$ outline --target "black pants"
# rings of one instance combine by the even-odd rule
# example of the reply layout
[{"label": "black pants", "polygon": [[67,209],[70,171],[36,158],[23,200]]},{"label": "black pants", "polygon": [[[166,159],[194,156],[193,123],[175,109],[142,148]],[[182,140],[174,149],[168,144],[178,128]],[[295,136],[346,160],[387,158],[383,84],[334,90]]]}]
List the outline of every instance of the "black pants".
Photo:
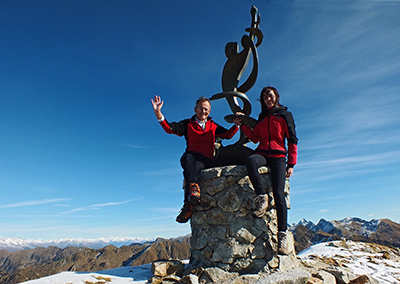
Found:
[{"label": "black pants", "polygon": [[210,168],[214,166],[213,160],[205,156],[198,153],[192,152],[185,152],[180,160],[183,171],[183,175],[185,179],[186,183],[184,198],[184,201],[188,202],[190,183],[198,183],[198,179],[200,172],[204,169]]},{"label": "black pants", "polygon": [[263,194],[267,193],[265,188],[263,187],[262,180],[261,176],[258,171],[258,168],[262,166],[267,166],[270,168],[274,199],[277,212],[278,224],[278,231],[287,231],[287,206],[285,198],[284,193],[286,174],[286,158],[280,158],[266,157],[260,154],[254,154],[249,156],[246,163],[248,174],[257,195]]}]

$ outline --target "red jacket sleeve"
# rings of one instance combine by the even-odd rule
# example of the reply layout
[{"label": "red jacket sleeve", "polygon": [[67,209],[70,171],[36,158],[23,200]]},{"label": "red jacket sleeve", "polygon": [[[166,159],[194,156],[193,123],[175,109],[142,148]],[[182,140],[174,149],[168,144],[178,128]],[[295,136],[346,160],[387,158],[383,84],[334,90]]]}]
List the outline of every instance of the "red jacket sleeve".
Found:
[{"label": "red jacket sleeve", "polygon": [[184,136],[187,132],[187,126],[189,122],[189,120],[187,119],[177,122],[173,122],[169,123],[165,118],[160,124],[166,133],[170,134],[174,134],[178,136]]},{"label": "red jacket sleeve", "polygon": [[220,133],[216,132],[216,136],[221,138],[224,139],[230,139],[235,135],[239,128],[235,125],[234,125],[228,130],[224,129],[223,127],[219,126],[220,128],[225,130],[224,132]]},{"label": "red jacket sleeve", "polygon": [[256,135],[250,127],[246,125],[242,125],[241,128],[242,132],[254,143],[258,143],[260,140],[258,136],[259,135]]},{"label": "red jacket sleeve", "polygon": [[292,143],[288,143],[288,157],[287,164],[290,165],[296,165],[297,163],[297,145]]},{"label": "red jacket sleeve", "polygon": [[166,133],[171,134],[173,134],[173,131],[172,130],[165,119],[164,120],[160,122],[160,124]]}]

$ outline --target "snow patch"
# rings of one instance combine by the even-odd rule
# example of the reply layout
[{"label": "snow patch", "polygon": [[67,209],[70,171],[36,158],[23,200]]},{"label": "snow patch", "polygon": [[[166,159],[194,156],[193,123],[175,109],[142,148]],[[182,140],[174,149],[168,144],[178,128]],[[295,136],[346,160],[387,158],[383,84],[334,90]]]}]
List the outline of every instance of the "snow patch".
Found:
[{"label": "snow patch", "polygon": [[400,256],[395,259],[387,259],[383,257],[382,247],[378,245],[366,243],[349,241],[333,241],[324,243],[317,244],[306,249],[298,254],[301,259],[311,265],[315,261],[315,257],[324,258],[340,258],[341,262],[345,262],[347,267],[348,267],[357,275],[361,275],[368,274],[380,282],[378,283],[398,283],[400,276]]}]

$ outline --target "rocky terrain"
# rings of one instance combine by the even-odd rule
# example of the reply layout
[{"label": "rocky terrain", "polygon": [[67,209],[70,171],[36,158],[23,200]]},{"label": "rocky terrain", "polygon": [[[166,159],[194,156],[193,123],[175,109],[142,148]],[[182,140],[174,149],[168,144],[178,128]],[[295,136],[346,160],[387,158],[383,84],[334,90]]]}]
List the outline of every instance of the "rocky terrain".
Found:
[{"label": "rocky terrain", "polygon": [[400,250],[396,248],[391,248],[384,246],[370,243],[342,240],[338,241],[327,242],[315,245],[300,253],[295,267],[281,271],[270,273],[262,272],[250,274],[240,274],[236,272],[227,272],[220,268],[216,267],[211,267],[203,269],[189,270],[190,265],[185,268],[184,264],[177,261],[158,261],[152,264],[151,271],[154,276],[149,279],[149,284],[176,283],[197,284],[197,283],[242,284],[266,284],[278,283],[293,284],[297,283],[316,284],[332,283],[333,284],[358,284],[399,283],[400,279]]},{"label": "rocky terrain", "polygon": [[54,274],[64,271],[96,271],[126,266],[135,266],[153,262],[158,259],[166,259],[170,258],[181,259],[188,259],[190,256],[190,251],[189,236],[167,240],[161,238],[152,243],[134,244],[118,248],[112,245],[99,249],[94,249],[82,247],[70,247],[62,249],[56,247],[40,248],[25,250],[14,252],[0,251],[0,283],[5,284],[13,284]]},{"label": "rocky terrain", "polygon": [[[54,274],[64,271],[98,271],[121,267],[128,267],[151,263],[156,260],[173,258],[182,260],[190,258],[190,236],[171,239],[158,239],[153,242],[138,243],[118,247],[111,245],[98,249],[83,247],[68,247],[63,249],[52,246],[46,248],[41,247],[13,252],[0,249],[0,284],[13,284]],[[384,245],[390,248],[400,248],[400,225],[387,219],[366,221],[356,218],[348,218],[331,222],[321,219],[317,224],[304,220],[290,226],[295,240],[295,246],[297,253],[315,244],[344,239]],[[322,260],[333,263],[339,261],[333,257],[329,260]],[[383,254],[378,252],[377,256],[382,258]]]},{"label": "rocky terrain", "polygon": [[388,219],[384,219],[367,221],[357,218],[348,218],[340,220],[335,220],[331,222],[322,219],[316,224],[303,219],[297,224],[292,224],[290,229],[293,233],[295,240],[295,246],[296,252],[299,252],[314,244],[328,241],[344,239],[378,244],[393,247],[400,247],[400,224],[394,222]]},{"label": "rocky terrain", "polygon": [[400,250],[397,248],[392,248],[377,244],[353,241],[348,241],[342,240],[338,241],[328,242],[315,245],[297,255],[301,259],[302,267],[312,273],[313,277],[322,280],[327,284],[329,277],[337,283],[400,283]]},{"label": "rocky terrain", "polygon": [[275,283],[286,284],[337,284],[389,284],[400,283],[400,253],[398,249],[391,248],[376,244],[341,240],[317,244],[299,254],[296,267],[281,272],[267,273],[263,271],[256,274],[240,274],[236,272],[229,272],[217,267],[213,267],[191,270],[186,261],[181,262],[177,260],[159,261],[135,267],[122,267],[114,269],[94,272],[75,272],[67,271],[39,279],[23,282],[23,284],[52,284],[57,283],[80,284],[84,283],[91,284],[143,284],[147,283],[156,284],[170,284],[174,283],[195,284],[207,284],[211,283],[226,284],[271,284]]}]

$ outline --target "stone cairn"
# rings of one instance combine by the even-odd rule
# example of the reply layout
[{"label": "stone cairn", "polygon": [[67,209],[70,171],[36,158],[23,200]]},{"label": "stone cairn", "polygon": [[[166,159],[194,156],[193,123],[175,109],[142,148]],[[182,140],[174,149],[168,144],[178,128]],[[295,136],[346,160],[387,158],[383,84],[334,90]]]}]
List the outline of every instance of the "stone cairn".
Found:
[{"label": "stone cairn", "polygon": [[[366,275],[356,276],[346,265],[342,266],[336,260],[328,261],[324,258],[319,260],[314,257],[311,265],[296,258],[294,247],[293,235],[289,232],[289,245],[292,251],[288,256],[277,255],[277,222],[270,177],[266,167],[260,168],[270,199],[270,208],[262,218],[252,217],[253,201],[256,196],[247,174],[246,167],[240,165],[218,167],[205,170],[200,174],[200,182],[202,206],[196,206],[191,219],[191,257],[190,262],[187,266],[181,260],[160,260],[152,263],[151,271],[154,276],[147,282],[153,284],[207,284],[211,283],[226,284],[300,284],[347,283],[352,284],[361,283],[377,284],[378,282]],[[290,209],[289,194],[289,181],[285,189],[287,205]]]},{"label": "stone cairn", "polygon": [[[270,199],[269,211],[261,218],[257,218],[252,215],[254,199],[256,195],[247,173],[246,167],[241,165],[210,168],[202,171],[200,175],[201,201],[201,206],[195,206],[191,221],[191,250],[190,269],[212,267],[217,267],[229,272],[250,273],[283,271],[298,266],[294,248],[292,234],[288,233],[289,245],[292,252],[286,256],[277,255],[277,221],[270,176],[267,167],[261,167],[259,170],[263,177]],[[285,190],[288,208],[290,208],[289,195],[289,184],[287,180]]]}]

